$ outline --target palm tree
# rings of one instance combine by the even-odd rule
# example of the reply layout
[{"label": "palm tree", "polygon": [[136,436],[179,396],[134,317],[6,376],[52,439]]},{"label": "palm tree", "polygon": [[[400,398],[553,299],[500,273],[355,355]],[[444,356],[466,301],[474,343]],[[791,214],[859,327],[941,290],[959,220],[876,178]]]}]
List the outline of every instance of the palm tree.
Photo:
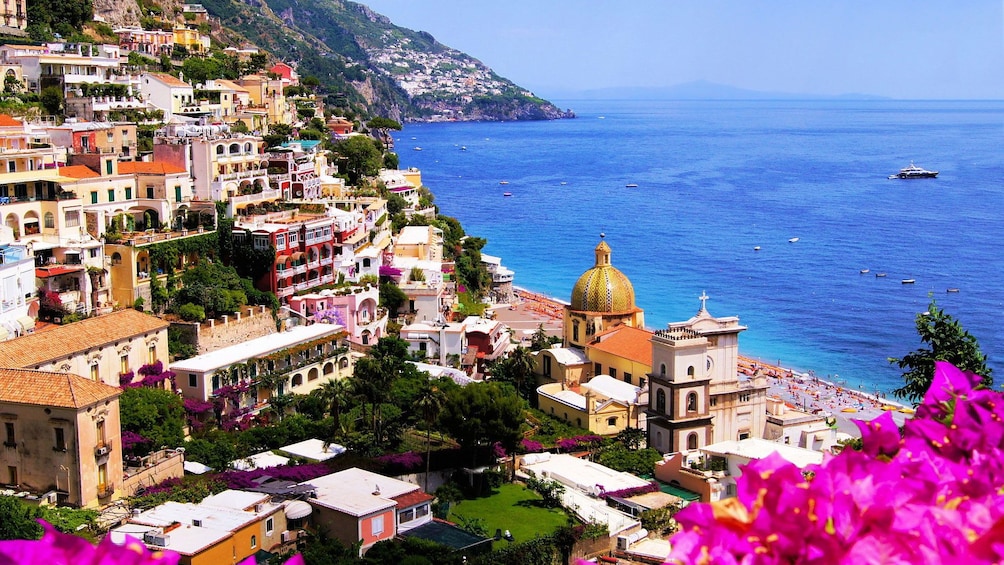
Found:
[{"label": "palm tree", "polygon": [[352,394],[351,385],[347,379],[331,379],[321,384],[318,389],[320,396],[330,403],[330,408],[329,412],[333,419],[336,433],[341,427],[340,421],[341,409],[347,402]]},{"label": "palm tree", "polygon": [[445,395],[433,381],[427,381],[423,386],[415,401],[415,405],[421,413],[427,429],[427,439],[426,460],[425,483],[424,487],[427,493],[430,469],[431,443],[431,436],[432,426],[441,411],[446,399]]}]

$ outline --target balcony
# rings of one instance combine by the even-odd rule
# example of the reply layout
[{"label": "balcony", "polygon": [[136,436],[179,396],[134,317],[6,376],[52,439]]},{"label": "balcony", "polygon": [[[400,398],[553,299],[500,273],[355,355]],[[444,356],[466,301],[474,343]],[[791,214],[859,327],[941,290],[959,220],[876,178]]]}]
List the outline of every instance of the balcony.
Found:
[{"label": "balcony", "polygon": [[291,296],[294,292],[294,288],[290,286],[291,287],[286,287],[278,289],[276,293],[279,298]]},{"label": "balcony", "polygon": [[98,484],[97,494],[99,498],[107,498],[111,496],[114,492],[114,483],[107,483],[103,484]]},{"label": "balcony", "polygon": [[294,273],[297,274],[305,274],[307,270],[307,265],[303,264],[302,265],[298,265],[294,266]]}]

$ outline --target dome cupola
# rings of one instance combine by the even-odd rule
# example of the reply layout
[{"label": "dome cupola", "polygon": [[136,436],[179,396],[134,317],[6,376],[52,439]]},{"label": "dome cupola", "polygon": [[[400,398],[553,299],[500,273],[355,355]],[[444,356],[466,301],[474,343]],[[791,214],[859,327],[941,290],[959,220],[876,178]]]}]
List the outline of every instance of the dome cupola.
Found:
[{"label": "dome cupola", "polygon": [[595,265],[580,276],[573,288],[570,309],[576,311],[608,313],[630,312],[635,310],[635,294],[630,280],[620,271],[611,265],[611,247],[602,239],[595,249]]}]

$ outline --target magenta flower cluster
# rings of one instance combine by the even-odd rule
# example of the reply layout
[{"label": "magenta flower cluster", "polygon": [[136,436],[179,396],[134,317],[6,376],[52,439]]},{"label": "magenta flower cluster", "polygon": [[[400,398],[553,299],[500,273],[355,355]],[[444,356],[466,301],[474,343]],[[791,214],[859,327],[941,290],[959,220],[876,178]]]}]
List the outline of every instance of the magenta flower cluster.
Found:
[{"label": "magenta flower cluster", "polygon": [[980,377],[938,361],[930,389],[913,417],[900,431],[889,412],[870,422],[857,422],[862,432],[862,451],[847,449],[818,465],[800,469],[776,455],[748,464],[738,482],[737,497],[709,504],[693,504],[675,516],[684,529],[673,538],[669,564],[740,564],[748,565],[792,563],[829,564],[924,564],[963,563],[967,565],[1004,564],[1004,394],[979,387]]},{"label": "magenta flower cluster", "polygon": [[601,492],[598,497],[605,499],[611,497],[626,498],[660,491],[659,483],[652,481],[643,486],[633,487],[612,491],[603,491],[600,485]]},{"label": "magenta flower cluster", "polygon": [[528,439],[523,439],[520,444],[520,448],[522,452],[527,453],[540,453],[544,451],[543,443]]},{"label": "magenta flower cluster", "polygon": [[224,483],[229,489],[245,489],[259,486],[255,480],[265,476],[278,480],[285,480],[299,483],[332,473],[331,469],[326,463],[316,463],[293,466],[277,466],[245,471],[226,471],[214,476],[214,479]]},{"label": "magenta flower cluster", "polygon": [[[181,555],[171,551],[151,551],[140,541],[127,535],[125,543],[119,545],[112,541],[111,536],[107,536],[96,546],[81,537],[57,532],[51,525],[41,522],[45,529],[43,537],[39,540],[20,540],[0,541],[0,565],[39,563],[50,565],[177,565]],[[283,565],[304,565],[303,557],[299,554],[286,561]],[[238,565],[255,565],[256,561],[252,555]]]},{"label": "magenta flower cluster", "polygon": [[557,439],[556,446],[565,451],[573,451],[573,450],[586,448],[597,444],[602,441],[602,437],[595,435],[581,435],[568,438]]},{"label": "magenta flower cluster", "polygon": [[411,451],[400,453],[393,453],[384,455],[376,458],[377,461],[390,467],[405,470],[412,470],[420,467],[423,462],[423,457],[419,454]]},{"label": "magenta flower cluster", "polygon": [[135,432],[127,430],[121,432],[122,449],[126,451],[129,451],[138,446],[151,443],[149,439]]}]

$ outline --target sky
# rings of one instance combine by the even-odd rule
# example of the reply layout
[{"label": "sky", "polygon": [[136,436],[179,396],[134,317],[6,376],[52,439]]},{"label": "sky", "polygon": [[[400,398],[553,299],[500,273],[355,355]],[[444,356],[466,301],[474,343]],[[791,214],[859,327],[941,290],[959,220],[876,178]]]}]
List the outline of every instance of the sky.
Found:
[{"label": "sky", "polygon": [[566,97],[571,93],[614,87],[668,87],[700,80],[756,91],[819,95],[863,94],[904,99],[1004,99],[1004,0],[686,0],[363,0],[366,5],[402,27],[429,32],[442,43],[476,57],[500,75],[545,97]]}]

